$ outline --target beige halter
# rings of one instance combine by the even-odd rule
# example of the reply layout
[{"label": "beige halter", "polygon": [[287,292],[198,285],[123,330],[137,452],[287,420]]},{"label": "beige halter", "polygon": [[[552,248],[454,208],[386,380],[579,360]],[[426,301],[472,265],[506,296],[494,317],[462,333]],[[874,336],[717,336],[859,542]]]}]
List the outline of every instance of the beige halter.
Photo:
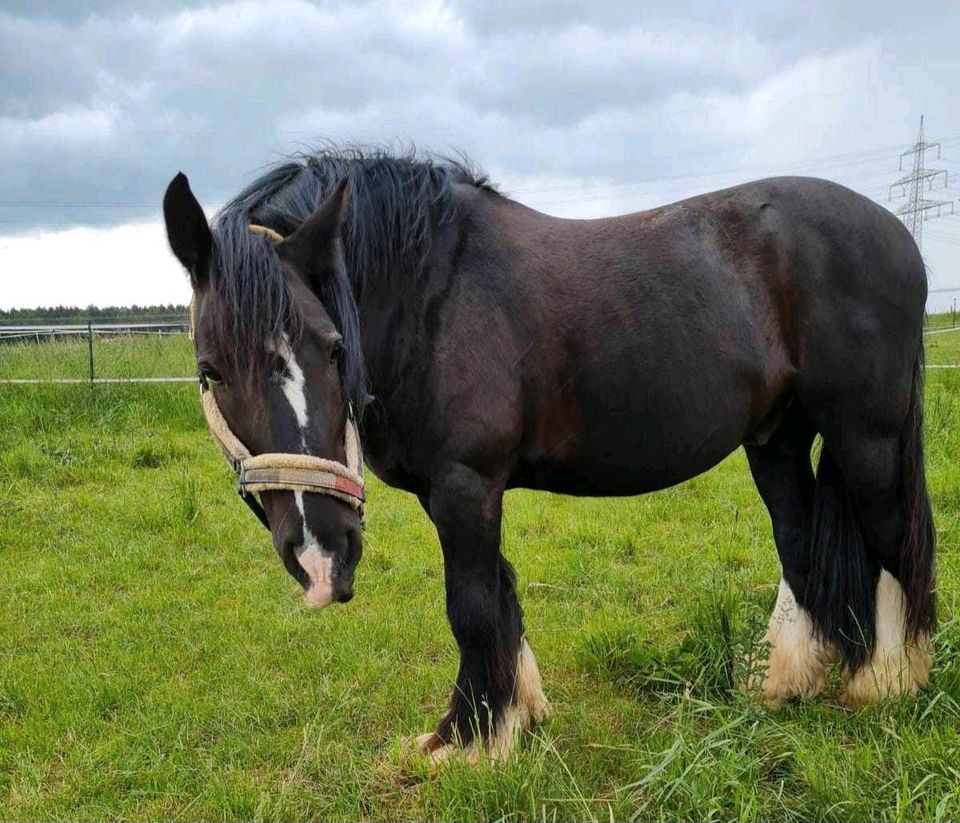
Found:
[{"label": "beige halter", "polygon": [[364,501],[362,464],[357,427],[351,410],[345,430],[345,449],[347,464],[307,454],[287,453],[267,453],[254,456],[230,429],[217,404],[212,391],[201,382],[201,403],[209,429],[238,476],[241,494],[275,490],[287,490],[326,494],[359,509]]},{"label": "beige halter", "polygon": [[[253,455],[229,427],[205,378],[200,376],[201,403],[208,427],[237,476],[239,494],[266,527],[270,528],[264,509],[253,495],[262,491],[284,490],[323,494],[341,500],[359,511],[362,517],[364,497],[363,462],[357,425],[351,406],[345,428],[344,443],[346,466],[336,461],[307,454],[287,453],[269,453]],[[250,225],[251,233],[264,235],[274,243],[283,239],[276,231],[265,227]],[[191,305],[191,334],[193,330],[193,305]]]}]

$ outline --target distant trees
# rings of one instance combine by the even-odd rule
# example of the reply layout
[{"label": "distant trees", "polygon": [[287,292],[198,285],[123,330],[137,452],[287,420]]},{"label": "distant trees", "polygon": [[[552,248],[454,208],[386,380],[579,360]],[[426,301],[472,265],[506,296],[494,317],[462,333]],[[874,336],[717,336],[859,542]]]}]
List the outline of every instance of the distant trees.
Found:
[{"label": "distant trees", "polygon": [[182,320],[187,317],[189,310],[186,305],[167,304],[161,305],[115,307],[117,306],[103,307],[90,306],[83,308],[72,306],[63,306],[23,309],[0,310],[0,325],[83,324],[92,321],[96,323],[122,322],[169,322]]}]

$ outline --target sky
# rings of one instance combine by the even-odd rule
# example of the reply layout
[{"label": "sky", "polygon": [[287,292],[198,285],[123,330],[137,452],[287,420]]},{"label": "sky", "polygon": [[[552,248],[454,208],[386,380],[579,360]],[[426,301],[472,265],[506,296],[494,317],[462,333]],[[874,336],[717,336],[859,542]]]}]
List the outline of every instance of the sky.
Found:
[{"label": "sky", "polygon": [[[922,246],[933,290],[960,284],[960,3],[890,0],[694,2],[679,0],[486,0],[335,2],[264,0],[232,2],[77,0],[3,0],[0,27],[0,308],[46,305],[116,305],[187,302],[188,281],[167,248],[159,210],[164,188],[183,169],[208,214],[282,154],[332,140],[465,152],[507,195],[550,214],[590,218],[634,211],[752,179],[779,174],[807,174],[837,180],[894,209],[888,188],[898,177],[898,156],[913,144],[922,113],[928,138],[942,144],[925,162],[948,172],[947,187],[926,196],[958,204],[957,215],[926,222]],[[931,293],[930,309],[946,308],[959,292]]]}]

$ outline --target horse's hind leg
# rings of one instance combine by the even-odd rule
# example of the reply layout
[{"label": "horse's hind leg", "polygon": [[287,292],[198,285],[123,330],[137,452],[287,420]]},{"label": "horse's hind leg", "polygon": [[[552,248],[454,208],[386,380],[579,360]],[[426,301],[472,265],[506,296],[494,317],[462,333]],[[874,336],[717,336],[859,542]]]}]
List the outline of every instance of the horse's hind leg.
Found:
[{"label": "horse's hind leg", "polygon": [[917,349],[910,363],[910,349],[904,339],[888,334],[886,338],[861,340],[851,336],[845,355],[856,365],[845,371],[835,368],[808,371],[801,398],[806,413],[825,441],[818,468],[811,553],[812,567],[805,599],[821,634],[835,644],[845,664],[845,701],[852,703],[916,691],[927,679],[930,662],[929,639],[935,625],[934,570],[935,536],[925,478],[922,421],[923,385],[922,349]]},{"label": "horse's hind leg", "polygon": [[803,606],[809,572],[815,483],[809,456],[815,432],[795,402],[786,412],[768,441],[762,445],[746,445],[745,449],[755,482],[770,515],[782,571],[777,600],[764,639],[770,650],[762,680],[764,698],[769,705],[775,706],[790,698],[815,696],[824,686],[827,666],[834,655],[832,647],[818,639],[810,613]]},{"label": "horse's hind leg", "polygon": [[499,551],[503,486],[461,465],[449,471],[432,485],[429,500],[423,501],[437,529],[444,556],[447,615],[460,652],[460,667],[448,711],[435,731],[418,738],[420,749],[439,761],[463,746],[468,756],[475,758],[482,750],[494,758],[506,754],[513,745],[519,731],[544,718],[548,709],[535,659],[523,633],[522,616],[517,596],[513,569]]},{"label": "horse's hind leg", "polygon": [[900,435],[880,436],[853,432],[848,429],[837,452],[838,467],[851,491],[863,537],[863,547],[868,563],[872,568],[874,619],[871,633],[867,633],[865,660],[846,666],[844,701],[854,705],[884,697],[914,693],[927,682],[931,659],[925,617],[921,618],[921,630],[912,632],[908,624],[908,603],[903,584],[914,570],[906,566],[914,561],[904,551],[911,507],[902,479],[902,443]]}]

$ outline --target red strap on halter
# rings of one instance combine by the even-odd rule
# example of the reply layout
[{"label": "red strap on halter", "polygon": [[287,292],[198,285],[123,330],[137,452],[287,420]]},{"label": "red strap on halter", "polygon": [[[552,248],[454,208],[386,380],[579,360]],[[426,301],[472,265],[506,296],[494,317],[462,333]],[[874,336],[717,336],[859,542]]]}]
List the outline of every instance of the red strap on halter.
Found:
[{"label": "red strap on halter", "polygon": [[355,498],[363,502],[365,498],[363,487],[347,478],[340,476],[336,476],[335,488],[339,491]]}]

